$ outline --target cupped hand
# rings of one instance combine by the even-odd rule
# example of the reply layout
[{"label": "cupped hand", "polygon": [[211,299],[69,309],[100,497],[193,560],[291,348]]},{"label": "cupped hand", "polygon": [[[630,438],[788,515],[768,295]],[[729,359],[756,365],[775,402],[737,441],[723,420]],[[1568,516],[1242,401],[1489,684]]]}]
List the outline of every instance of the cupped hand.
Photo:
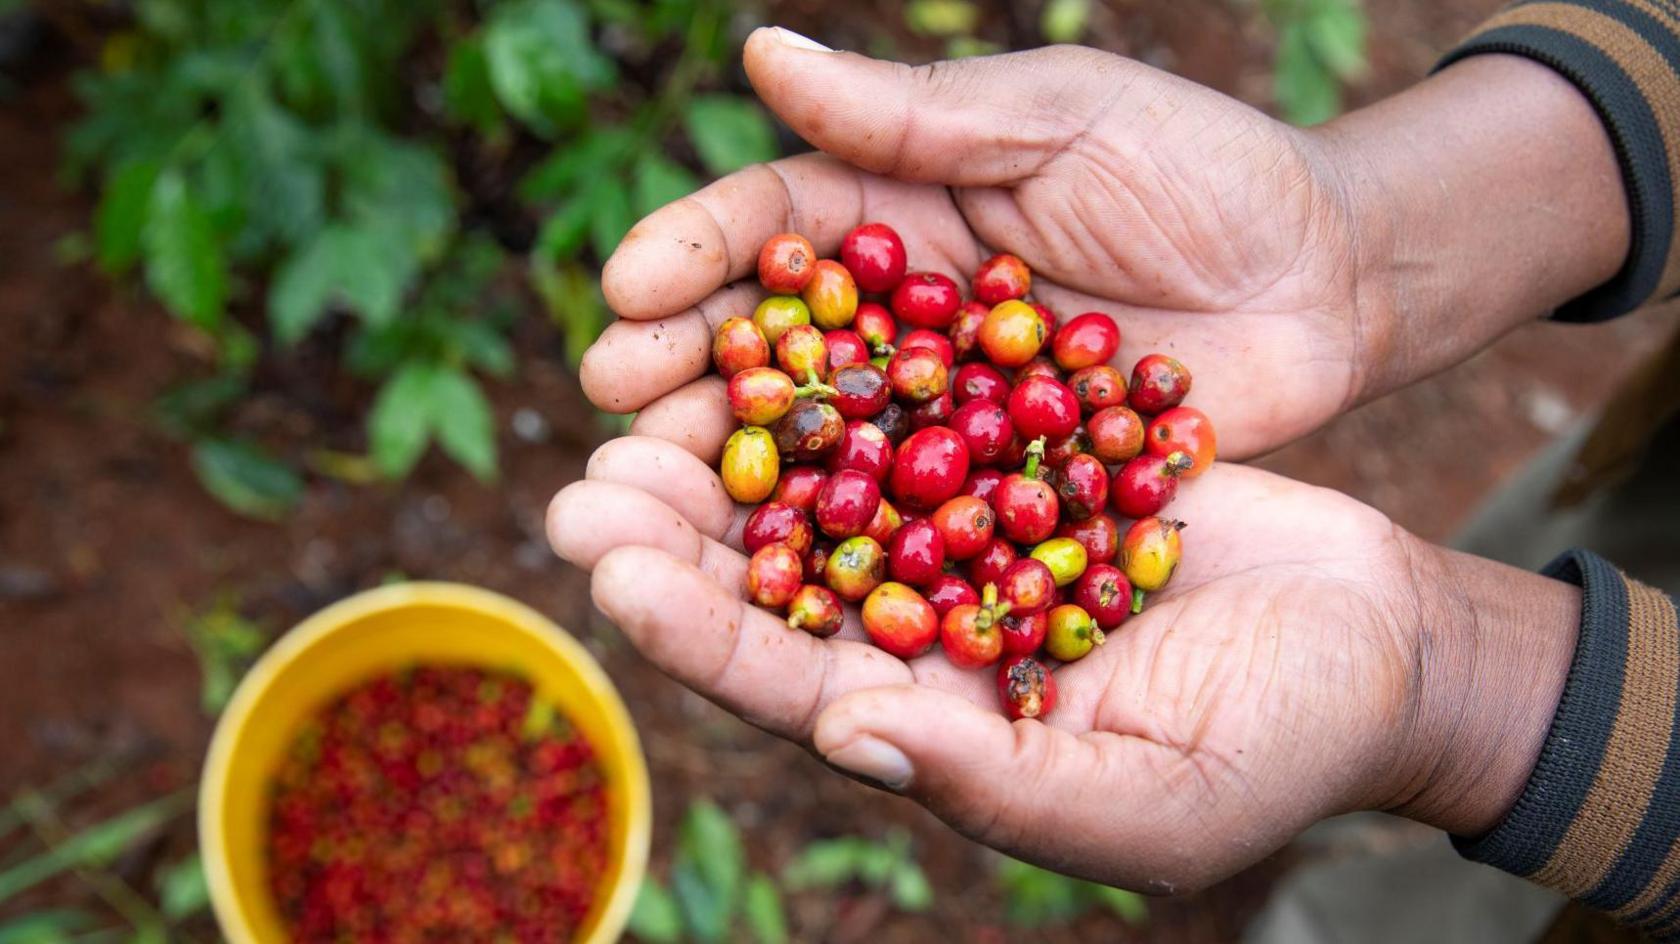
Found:
[{"label": "cupped hand", "polygon": [[1107,882],[1164,892],[1200,886],[1252,863],[1325,815],[1351,809],[1407,807],[1439,769],[1439,712],[1424,690],[1423,662],[1448,658],[1441,638],[1428,653],[1422,627],[1441,615],[1431,587],[1442,586],[1434,553],[1374,511],[1346,497],[1245,467],[1220,464],[1182,487],[1171,512],[1187,522],[1184,561],[1169,586],[1085,659],[1058,669],[1059,703],[1045,721],[1008,722],[999,711],[993,670],[958,670],[937,650],[905,662],[868,643],[852,611],[841,635],[823,641],[743,601],[745,560],[738,543],[745,511],[729,501],[717,476],[694,455],[664,439],[630,436],[607,443],[590,460],[587,479],[562,490],[549,510],[549,536],[559,555],[593,573],[593,601],[652,661],[678,680],[766,730],[810,746],[832,764],[911,796],[965,834],[1018,856]]},{"label": "cupped hand", "polygon": [[960,282],[992,251],[1013,251],[1035,270],[1034,296],[1066,317],[1091,309],[1110,313],[1122,327],[1121,370],[1151,350],[1176,354],[1196,375],[1189,402],[1209,413],[1219,431],[1222,455],[1239,458],[1267,450],[1313,429],[1361,398],[1367,365],[1386,342],[1382,307],[1359,277],[1354,221],[1332,167],[1315,140],[1223,95],[1123,58],[1084,48],[1064,47],[915,67],[800,46],[792,33],[761,28],[745,44],[745,67],[763,101],[820,152],[751,167],[657,211],[632,229],[605,268],[602,289],[620,318],[586,354],[581,371],[585,391],[596,404],[612,412],[642,411],[633,429],[694,445],[729,422],[721,382],[707,373],[710,330],[730,315],[749,315],[761,295],[753,277],[758,247],[775,232],[798,231],[831,256],[850,227],[874,219],[892,224],[906,240],[911,268],[943,272]]}]

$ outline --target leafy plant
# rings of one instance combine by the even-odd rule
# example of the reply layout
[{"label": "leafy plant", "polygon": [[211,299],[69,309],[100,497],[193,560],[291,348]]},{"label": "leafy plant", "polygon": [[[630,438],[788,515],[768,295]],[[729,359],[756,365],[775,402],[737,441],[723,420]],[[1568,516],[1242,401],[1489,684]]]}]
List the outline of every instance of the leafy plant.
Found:
[{"label": "leafy plant", "polygon": [[1367,20],[1359,0],[1262,0],[1261,6],[1278,34],[1274,55],[1274,95],[1286,119],[1298,125],[1318,124],[1335,116],[1341,109],[1341,86],[1360,77],[1366,69]]},{"label": "leafy plant", "polygon": [[780,892],[773,880],[763,873],[748,874],[740,834],[731,820],[714,802],[702,799],[692,803],[681,825],[668,888],[651,876],[644,880],[628,927],[642,941],[664,944],[688,940],[707,943],[733,939],[737,920],[744,923],[753,939],[762,944],[782,944],[788,939]]},{"label": "leafy plant", "polygon": [[857,837],[843,837],[813,842],[782,872],[783,883],[791,890],[811,888],[834,888],[857,882],[868,888],[887,892],[896,907],[909,912],[925,911],[933,902],[932,888],[922,870],[911,855],[910,836],[901,830],[893,830],[881,841]]},{"label": "leafy plant", "polygon": [[[499,162],[492,175],[521,177],[515,211],[543,219],[525,273],[578,356],[606,322],[593,274],[638,216],[693,190],[701,180],[684,159],[715,175],[776,156],[776,139],[764,111],[746,98],[712,91],[729,51],[724,29],[731,7],[720,0],[352,0],[149,1],[135,5],[133,26],[108,37],[99,68],[75,79],[87,113],[66,142],[70,173],[100,183],[102,194],[92,224],[92,258],[113,278],[136,273],[168,311],[212,343],[214,372],[171,391],[157,407],[166,429],[193,444],[193,467],[209,492],[238,513],[271,520],[286,514],[305,490],[296,462],[228,432],[228,419],[267,361],[322,353],[321,337],[340,343],[338,364],[379,388],[369,413],[367,462],[311,454],[314,471],[362,479],[369,469],[391,480],[407,475],[431,443],[483,481],[497,475],[496,424],[480,380],[510,376],[515,363],[505,338],[517,306],[487,304],[521,239],[476,208],[496,195],[464,193],[449,156],[463,149]],[[618,60],[597,37],[610,28]],[[533,148],[549,152],[526,171]]]},{"label": "leafy plant", "polygon": [[222,594],[204,611],[188,616],[184,622],[184,632],[199,662],[202,676],[201,705],[206,713],[213,716],[221,712],[248,665],[267,643],[268,636],[253,622],[241,614],[234,597]]},{"label": "leafy plant", "polygon": [[1006,914],[1011,922],[1030,927],[1071,922],[1096,909],[1106,909],[1128,924],[1139,925],[1148,921],[1147,899],[1137,893],[1071,878],[1013,859],[1003,858],[998,861],[996,879],[1005,898]]}]

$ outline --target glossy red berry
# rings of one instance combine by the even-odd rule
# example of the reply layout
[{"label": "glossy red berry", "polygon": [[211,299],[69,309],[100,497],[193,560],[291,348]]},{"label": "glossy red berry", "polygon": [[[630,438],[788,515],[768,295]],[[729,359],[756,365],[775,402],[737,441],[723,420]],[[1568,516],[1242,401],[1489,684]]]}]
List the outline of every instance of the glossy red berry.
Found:
[{"label": "glossy red berry", "polygon": [[908,415],[912,431],[934,426],[948,425],[954,411],[954,401],[948,389],[938,396],[915,407]]},{"label": "glossy red berry", "polygon": [[1079,454],[1071,457],[1055,473],[1056,488],[1064,514],[1071,520],[1083,520],[1101,511],[1108,500],[1110,485],[1107,469],[1099,459],[1087,454]]},{"label": "glossy red berry", "polygon": [[958,605],[942,616],[940,636],[941,644],[949,661],[960,668],[981,668],[996,663],[1003,654],[1003,636],[1000,621],[1008,612],[1008,604],[998,602],[996,586],[987,585],[980,602]]},{"label": "glossy red berry", "polygon": [[934,351],[940,358],[948,370],[953,366],[955,358],[953,344],[944,334],[923,328],[916,328],[906,334],[899,344],[900,351],[915,348],[924,348]]},{"label": "glossy red berry", "polygon": [[799,554],[786,544],[774,543],[762,547],[752,555],[748,563],[746,579],[749,598],[759,606],[772,609],[780,609],[789,603],[800,586],[803,578],[803,562]]},{"label": "glossy red berry", "polygon": [[1129,461],[1115,473],[1111,493],[1114,510],[1124,517],[1141,518],[1156,514],[1170,502],[1177,490],[1179,478],[1191,468],[1192,460],[1182,452],[1175,452],[1167,456],[1148,454],[1140,455]]},{"label": "glossy red berry", "polygon": [[959,492],[969,470],[969,459],[966,446],[961,437],[947,427],[930,427],[911,434],[898,447],[890,480],[892,495],[913,508],[931,510]]},{"label": "glossy red berry", "polygon": [[893,393],[885,373],[868,362],[845,365],[833,371],[827,385],[834,392],[828,398],[832,406],[846,419],[871,419],[888,405]]},{"label": "glossy red berry", "polygon": [[751,367],[737,373],[729,379],[726,390],[731,411],[737,421],[747,425],[769,426],[786,414],[795,401],[796,389],[794,382],[786,373],[771,367]]},{"label": "glossy red berry", "polygon": [[1041,303],[1034,302],[1030,305],[1039,316],[1044,327],[1046,339],[1053,337],[1059,329],[1059,319],[1055,312],[1047,306]]},{"label": "glossy red berry", "polygon": [[943,274],[928,272],[916,272],[907,274],[891,294],[891,310],[898,320],[910,326],[944,331],[954,319],[961,300],[960,292],[955,282]]},{"label": "glossy red berry", "polygon": [[1021,558],[1007,568],[998,584],[1000,598],[1011,604],[1013,613],[1028,614],[1044,611],[1052,604],[1056,586],[1054,575],[1048,565],[1034,558]]},{"label": "glossy red berry", "polygon": [[1062,380],[1062,373],[1053,360],[1040,354],[1015,370],[1014,382],[1018,385],[1033,377],[1040,377],[1059,382]]},{"label": "glossy red berry", "polygon": [[842,599],[851,602],[862,600],[883,581],[885,570],[885,553],[881,545],[871,537],[859,535],[840,542],[828,556],[823,569],[824,582]]},{"label": "glossy red berry", "polygon": [[1124,378],[1116,368],[1106,364],[1101,364],[1076,370],[1068,379],[1068,385],[1073,391],[1083,414],[1088,416],[1107,407],[1124,405],[1127,397],[1127,388]]},{"label": "glossy red berry", "polygon": [[1058,329],[1053,337],[1052,350],[1056,364],[1063,370],[1074,371],[1093,366],[1107,364],[1117,352],[1121,341],[1121,333],[1115,322],[1109,315],[1099,312],[1087,312],[1072,319]]},{"label": "glossy red berry", "polygon": [[823,334],[818,328],[807,324],[790,326],[782,332],[775,345],[777,364],[780,369],[798,381],[810,383],[818,382],[827,368],[828,356]]},{"label": "glossy red berry", "polygon": [[890,352],[897,338],[897,326],[891,314],[882,306],[873,302],[864,302],[859,305],[851,328],[864,340],[869,347],[872,354],[885,354]]},{"label": "glossy red berry", "polygon": [[1145,433],[1145,450],[1155,455],[1168,456],[1175,452],[1183,452],[1191,458],[1193,464],[1182,474],[1187,478],[1196,478],[1208,469],[1214,461],[1217,451],[1215,430],[1207,416],[1195,408],[1179,406],[1166,410],[1150,421]]},{"label": "glossy red berry", "polygon": [[869,537],[885,548],[890,544],[892,537],[904,522],[903,517],[892,503],[883,498],[880,502],[875,515],[863,535]]},{"label": "glossy red berry", "polygon": [[937,576],[928,583],[924,591],[924,596],[934,608],[937,614],[942,618],[954,607],[965,604],[978,604],[981,598],[975,588],[960,577],[948,572]]},{"label": "glossy red berry", "polygon": [[814,514],[818,527],[827,535],[839,540],[863,534],[876,514],[881,497],[879,485],[871,475],[854,469],[842,469],[831,474],[817,497]]},{"label": "glossy red berry", "polygon": [[1099,513],[1081,521],[1065,522],[1058,526],[1055,536],[1072,538],[1080,543],[1086,550],[1088,563],[1106,563],[1112,561],[1118,551],[1119,541],[1119,530],[1117,522],[1110,515]]},{"label": "glossy red berry", "polygon": [[1011,720],[1030,719],[1042,719],[1052,711],[1056,702],[1056,685],[1051,671],[1041,662],[1028,654],[1007,657],[999,666],[997,683],[1000,700],[1005,713]]},{"label": "glossy red berry", "polygon": [[818,493],[829,475],[822,467],[807,465],[795,465],[784,468],[770,496],[771,501],[789,505],[808,515],[813,511]]},{"label": "glossy red berry", "polygon": [[949,426],[961,436],[968,448],[971,463],[978,465],[989,465],[994,463],[1004,454],[1014,437],[1014,428],[1007,410],[988,400],[973,400],[956,409],[949,419]]},{"label": "glossy red berry", "polygon": [[838,633],[842,627],[844,618],[843,606],[837,596],[828,588],[811,584],[807,584],[800,587],[789,602],[787,622],[790,628],[801,630],[820,638],[828,638]]},{"label": "glossy red berry", "polygon": [[881,293],[892,292],[906,275],[907,259],[904,243],[894,229],[884,223],[872,222],[855,227],[841,242],[840,260],[852,274],[859,289],[866,292]]},{"label": "glossy red berry", "polygon": [[845,421],[834,407],[829,404],[809,399],[797,399],[771,430],[776,448],[783,461],[808,462],[823,460],[839,443],[844,433]]},{"label": "glossy red berry", "polygon": [[742,543],[749,556],[768,544],[784,543],[802,556],[812,548],[814,535],[811,525],[804,512],[792,505],[772,500],[758,506],[748,517],[743,528]]},{"label": "glossy red berry", "polygon": [[914,589],[902,583],[889,581],[881,584],[869,594],[862,607],[862,620],[865,631],[879,648],[901,658],[913,658],[927,651],[938,637],[939,619],[932,606]]},{"label": "glossy red berry", "polygon": [[985,400],[1001,405],[1006,405],[1012,387],[1008,379],[996,368],[984,362],[969,362],[958,367],[953,377],[951,386],[956,403],[959,407],[973,400]]},{"label": "glossy red berry", "polygon": [[1059,470],[1074,456],[1092,454],[1093,448],[1089,435],[1084,426],[1075,426],[1074,431],[1066,436],[1056,439],[1050,439],[1046,441],[1044,452],[1044,463],[1051,468]]},{"label": "glossy red berry", "polygon": [[1009,655],[1032,655],[1042,647],[1047,635],[1048,624],[1047,611],[1042,610],[1031,614],[1010,613],[1001,620],[1004,654]]},{"label": "glossy red berry", "polygon": [[1119,568],[1107,563],[1091,563],[1075,584],[1072,600],[1086,611],[1101,629],[1110,632],[1119,627],[1130,614],[1132,592],[1130,583]]},{"label": "glossy red berry", "polygon": [[994,492],[991,502],[997,513],[998,528],[1006,537],[1023,544],[1036,544],[1052,535],[1060,515],[1059,500],[1052,486],[1038,477],[1042,451],[1042,442],[1035,441],[1023,470],[1005,477]]},{"label": "glossy red berry", "polygon": [[904,348],[897,351],[889,361],[886,373],[894,395],[902,402],[914,406],[933,400],[947,391],[949,384],[949,371],[937,352],[924,348]]},{"label": "glossy red berry", "polygon": [[811,244],[805,237],[792,233],[783,233],[773,236],[765,242],[760,251],[757,266],[760,284],[770,293],[785,295],[798,294],[810,280],[818,256]]},{"label": "glossy red berry", "polygon": [[987,584],[1001,584],[1005,573],[1021,557],[1013,543],[1003,537],[995,537],[982,550],[969,561],[969,574],[972,584],[981,588]]},{"label": "glossy red berry", "polygon": [[945,559],[945,543],[938,530],[929,519],[922,518],[904,523],[894,534],[888,547],[887,567],[890,579],[915,586],[925,586],[941,574]]},{"label": "glossy red berry", "polygon": [[975,497],[958,495],[941,504],[931,517],[931,523],[941,535],[945,555],[954,561],[967,560],[981,553],[993,540],[995,512],[987,502]]},{"label": "glossy red berry", "polygon": [[1137,362],[1132,373],[1129,398],[1132,407],[1140,413],[1156,414],[1178,406],[1190,391],[1192,378],[1187,368],[1177,360],[1165,354],[1149,354]]},{"label": "glossy red berry", "polygon": [[829,556],[833,553],[834,545],[826,540],[817,540],[803,558],[804,564],[804,580],[808,583],[825,581],[825,572]]},{"label": "glossy red berry", "polygon": [[868,347],[857,333],[849,329],[830,330],[824,334],[824,340],[828,350],[828,373],[844,366],[868,363],[870,355]]},{"label": "glossy red berry", "polygon": [[1039,352],[1048,336],[1044,321],[1032,307],[1016,299],[996,305],[983,320],[979,332],[979,344],[986,357],[999,367],[1017,367],[1027,364]]},{"label": "glossy red berry", "polygon": [[859,301],[857,286],[851,273],[840,263],[830,260],[819,260],[814,264],[810,279],[799,294],[810,310],[812,323],[822,330],[843,328],[852,323]]},{"label": "glossy red berry", "polygon": [[1106,464],[1121,464],[1140,454],[1143,449],[1145,428],[1140,416],[1126,406],[1111,406],[1098,411],[1088,419],[1085,425],[1092,444],[1092,453]]},{"label": "glossy red berry", "polygon": [[972,288],[976,299],[988,305],[995,305],[1007,300],[1022,299],[1031,289],[1031,273],[1029,267],[1018,257],[1008,253],[1001,253],[984,260],[976,271],[972,281]]},{"label": "glossy red berry", "polygon": [[730,317],[720,324],[714,335],[712,351],[713,362],[719,374],[727,380],[744,370],[756,367],[768,367],[771,359],[771,349],[761,330],[751,319],[740,317]]},{"label": "glossy red berry", "polygon": [[979,353],[979,335],[980,327],[990,310],[990,306],[978,301],[971,300],[963,303],[948,329],[948,333],[956,359],[964,360]]},{"label": "glossy red berry", "polygon": [[890,472],[894,450],[884,433],[872,423],[865,420],[848,420],[840,443],[830,455],[826,466],[832,472],[845,469],[864,472],[880,483],[885,483]]},{"label": "glossy red berry", "polygon": [[1043,436],[1049,439],[1060,439],[1071,434],[1079,424],[1080,414],[1078,403],[1071,389],[1058,381],[1043,377],[1031,377],[1017,385],[1010,395],[1008,410],[1015,429],[1021,436],[1029,440]]},{"label": "glossy red berry", "polygon": [[961,495],[970,495],[990,503],[998,485],[1004,477],[1004,473],[994,468],[982,468],[972,470],[964,482],[960,491]]}]

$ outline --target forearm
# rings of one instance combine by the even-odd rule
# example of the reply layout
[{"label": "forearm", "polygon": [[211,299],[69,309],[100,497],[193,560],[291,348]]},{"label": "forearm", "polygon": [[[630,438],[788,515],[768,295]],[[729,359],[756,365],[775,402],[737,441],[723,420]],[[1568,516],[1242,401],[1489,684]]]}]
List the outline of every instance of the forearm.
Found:
[{"label": "forearm", "polygon": [[1314,130],[1339,173],[1357,226],[1362,337],[1362,399],[1374,398],[1458,362],[1521,323],[1535,319],[1612,278],[1627,258],[1630,236],[1628,208],[1617,160],[1601,119],[1581,91],[1544,65],[1513,56],[1483,55],[1455,64],[1409,90]]}]

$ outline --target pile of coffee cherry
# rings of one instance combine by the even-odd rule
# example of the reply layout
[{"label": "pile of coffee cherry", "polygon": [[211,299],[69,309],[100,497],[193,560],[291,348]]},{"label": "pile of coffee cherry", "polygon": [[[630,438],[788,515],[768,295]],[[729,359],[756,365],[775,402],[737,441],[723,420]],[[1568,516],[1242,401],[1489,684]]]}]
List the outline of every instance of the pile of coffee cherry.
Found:
[{"label": "pile of coffee cherry", "polygon": [[950,663],[971,669],[997,665],[1000,702],[1010,718],[1044,717],[1056,702],[1052,664],[1082,659],[1169,581],[1181,555],[1180,522],[1159,516],[1183,479],[1201,474],[1215,459],[1215,433],[1205,414],[1180,404],[1192,386],[1189,371],[1172,357],[1150,353],[1126,376],[1110,365],[1121,343],[1117,323],[1104,312],[1086,312],[1061,323],[1051,309],[1029,300],[1033,275],[1020,258],[1004,253],[985,260],[973,276],[967,301],[953,279],[935,272],[908,272],[904,242],[890,226],[875,221],[855,228],[842,241],[839,260],[819,259],[810,241],[792,232],[774,236],[761,248],[757,277],[770,294],[749,317],[731,317],[717,327],[712,356],[740,427],[726,443],[719,472],[733,499],[757,506],[744,524],[748,595],[760,607],[785,614],[789,626],[824,638],[841,631],[845,602],[861,603],[861,624],[875,645],[901,658],[914,658],[940,642]]}]

